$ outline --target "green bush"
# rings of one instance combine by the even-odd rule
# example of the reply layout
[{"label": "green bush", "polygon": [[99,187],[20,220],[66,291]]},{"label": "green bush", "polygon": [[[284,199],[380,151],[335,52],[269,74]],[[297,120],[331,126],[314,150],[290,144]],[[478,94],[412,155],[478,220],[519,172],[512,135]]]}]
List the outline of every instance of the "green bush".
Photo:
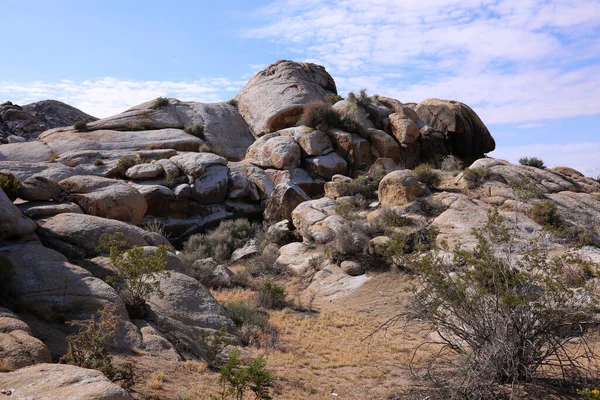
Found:
[{"label": "green bush", "polygon": [[384,178],[379,179],[372,177],[368,175],[363,175],[349,182],[339,182],[340,189],[340,193],[344,196],[355,196],[360,195],[367,199],[377,199],[377,193],[379,181]]},{"label": "green bush", "polygon": [[94,316],[87,320],[79,321],[71,321],[67,324],[80,327],[79,332],[67,337],[68,349],[67,353],[60,359],[60,363],[75,365],[83,368],[99,370],[108,378],[112,381],[121,381],[127,387],[132,385],[134,376],[133,369],[131,364],[114,365],[112,356],[107,347],[110,343],[114,343],[120,320],[116,313],[114,306],[105,305],[98,318]]},{"label": "green bush", "polygon": [[349,203],[341,203],[336,205],[334,209],[337,214],[345,219],[349,221],[356,221],[362,218],[357,214],[358,208],[356,205]]},{"label": "green bush", "polygon": [[487,180],[491,174],[488,168],[468,168],[463,171],[463,176],[467,183],[469,188],[474,188],[479,186]]},{"label": "green bush", "polygon": [[196,260],[212,257],[217,261],[226,261],[230,259],[232,254],[236,249],[241,247],[250,239],[256,236],[260,229],[260,225],[249,221],[245,219],[230,220],[222,221],[217,228],[207,233],[194,235],[190,237],[184,246],[183,260],[189,264]]},{"label": "green bush", "polygon": [[536,157],[527,158],[529,157],[524,157],[519,159],[519,162],[521,165],[534,167],[537,168],[545,168],[544,161]]},{"label": "green bush", "polygon": [[[594,317],[597,299],[592,282],[571,289],[564,281],[565,264],[561,259],[553,258],[533,245],[516,259],[511,244],[513,233],[497,210],[489,211],[488,221],[483,227],[472,230],[477,242],[475,249],[462,249],[458,246],[452,249],[453,257],[429,253],[414,260],[413,266],[420,277],[414,289],[414,306],[401,316],[419,325],[429,324],[437,346],[428,372],[446,393],[446,398],[497,398],[497,384],[515,388],[538,377],[550,365],[553,371],[564,378],[597,376],[596,360],[589,336],[596,332],[600,322]],[[436,366],[442,366],[443,372],[435,370]]]},{"label": "green bush", "polygon": [[340,95],[333,93],[329,93],[329,91],[327,94],[327,98],[330,103],[333,104],[337,103],[339,101],[343,100],[343,96],[342,98]]},{"label": "green bush", "polygon": [[200,124],[195,124],[189,129],[189,133],[199,138],[204,138],[204,126]]},{"label": "green bush", "polygon": [[441,176],[438,172],[434,170],[427,164],[421,164],[415,168],[413,172],[419,181],[431,187],[437,187],[441,182]]},{"label": "green bush", "polygon": [[87,129],[87,123],[84,121],[77,121],[73,126],[76,131],[86,131]]},{"label": "green bush", "polygon": [[142,162],[139,158],[138,158],[130,156],[123,156],[118,160],[117,165],[117,169],[118,173],[122,176],[125,176],[126,171],[130,168]]},{"label": "green bush", "polygon": [[224,303],[223,306],[229,318],[233,321],[237,328],[237,335],[241,344],[245,346],[266,347],[272,346],[277,340],[278,334],[277,329],[268,323],[269,317],[268,313],[244,302],[232,302]]},{"label": "green bush", "polygon": [[107,283],[111,284],[119,293],[123,299],[131,316],[135,317],[144,315],[144,307],[146,299],[153,294],[161,295],[160,284],[157,276],[166,268],[166,259],[169,248],[163,245],[159,246],[154,254],[145,256],[143,247],[135,246],[128,250],[129,246],[122,233],[118,232],[113,234],[103,234],[100,239],[98,251],[109,251],[109,260],[117,276],[108,277]]},{"label": "green bush", "polygon": [[20,185],[19,181],[13,174],[0,172],[0,187],[11,201],[17,200],[18,196],[18,192]]},{"label": "green bush", "polygon": [[222,390],[219,397],[212,398],[243,400],[248,389],[253,392],[255,399],[271,399],[269,392],[275,379],[273,375],[264,370],[265,366],[265,361],[263,355],[252,361],[246,368],[241,367],[239,359],[240,352],[237,348],[231,354],[226,364],[221,368],[219,382],[222,386]]},{"label": "green bush", "polygon": [[548,200],[544,200],[535,202],[529,212],[529,216],[537,223],[543,226],[549,225],[557,227],[561,225],[561,221],[556,208],[556,204],[552,201]]},{"label": "green bush", "polygon": [[154,109],[159,109],[161,108],[169,105],[169,101],[168,98],[162,97],[158,97],[154,102],[153,106],[151,107]]},{"label": "green bush", "polygon": [[282,309],[286,306],[287,303],[285,298],[286,294],[286,290],[284,286],[273,282],[266,279],[259,288],[257,296],[257,302],[260,307],[271,310]]},{"label": "green bush", "polygon": [[216,369],[220,367],[221,363],[219,357],[223,351],[231,342],[229,338],[225,327],[223,327],[211,334],[206,331],[202,331],[200,335],[200,340],[199,344],[203,351],[203,356],[209,368]]},{"label": "green bush", "polygon": [[93,165],[97,167],[105,165],[103,161],[99,159],[95,159],[97,160],[94,160]]},{"label": "green bush", "polygon": [[401,227],[410,226],[414,224],[412,220],[404,216],[399,212],[393,209],[388,208],[384,208],[381,212],[381,220],[383,224],[387,227]]},{"label": "green bush", "polygon": [[427,227],[408,234],[403,232],[395,232],[390,236],[390,240],[379,245],[378,251],[384,258],[397,265],[402,265],[406,267],[410,267],[410,260],[406,256],[415,252],[421,253],[434,248],[436,239],[439,231],[433,227]]}]

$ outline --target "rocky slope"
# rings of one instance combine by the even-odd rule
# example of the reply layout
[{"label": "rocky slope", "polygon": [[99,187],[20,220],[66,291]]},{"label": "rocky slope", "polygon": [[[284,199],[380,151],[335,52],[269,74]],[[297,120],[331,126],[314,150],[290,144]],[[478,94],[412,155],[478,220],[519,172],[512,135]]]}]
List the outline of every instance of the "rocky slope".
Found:
[{"label": "rocky slope", "polygon": [[[115,116],[88,122],[86,128],[61,127],[45,130],[36,141],[0,145],[0,173],[13,175],[19,182],[14,203],[0,190],[0,271],[7,274],[0,301],[0,352],[10,373],[0,375],[0,390],[12,386],[18,399],[38,390],[67,397],[76,392],[91,393],[88,398],[125,398],[129,396],[91,371],[46,364],[65,353],[65,337],[73,330],[47,316],[68,315],[69,319],[84,320],[108,304],[114,306],[120,321],[115,350],[141,352],[165,360],[202,359],[205,354],[197,339],[203,333],[234,326],[223,308],[199,281],[185,274],[187,270],[174,252],[169,255],[166,273],[159,278],[164,295],[148,298],[149,317],[143,320],[131,317],[117,291],[103,280],[112,269],[106,256],[97,247],[102,233],[122,233],[130,246],[141,246],[150,253],[161,245],[178,247],[191,236],[229,218],[242,217],[264,220],[273,236],[264,251],[273,255],[275,268],[304,280],[303,296],[339,299],[368,282],[372,264],[389,265],[379,251],[391,236],[381,227],[383,215],[391,210],[411,222],[393,230],[420,237],[423,232],[436,232],[434,241],[474,245],[471,229],[485,223],[487,210],[494,206],[518,228],[514,246],[524,249],[530,241],[544,234],[547,246],[556,254],[573,253],[600,262],[600,184],[569,168],[538,169],[483,157],[496,146],[490,133],[471,107],[456,101],[432,99],[404,104],[394,98],[354,96],[325,107],[335,124],[322,118],[311,126],[297,124],[317,102],[325,102],[336,94],[335,82],[324,68],[313,64],[280,61],[257,73],[232,102],[209,104],[162,99],[148,101]],[[86,118],[74,110],[60,106],[60,118],[39,105],[20,109],[5,104],[3,109],[40,114],[33,123],[62,124],[71,118]],[[529,212],[539,201],[552,201],[563,228],[553,233]],[[459,167],[436,171],[442,181],[433,184],[410,170],[423,163],[440,168],[451,154],[469,168],[461,173]],[[208,261],[209,272],[230,286],[236,281],[227,267]],[[72,383],[43,388],[37,377],[48,372]],[[255,245],[240,242],[237,260],[259,252]],[[142,228],[158,222],[164,235]]]},{"label": "rocky slope", "polygon": [[46,100],[20,106],[7,101],[0,105],[0,144],[2,141],[10,143],[26,141],[28,139],[34,139],[41,133],[46,130],[54,128],[72,125],[77,121],[90,122],[97,120],[97,119],[67,104],[54,100]]}]

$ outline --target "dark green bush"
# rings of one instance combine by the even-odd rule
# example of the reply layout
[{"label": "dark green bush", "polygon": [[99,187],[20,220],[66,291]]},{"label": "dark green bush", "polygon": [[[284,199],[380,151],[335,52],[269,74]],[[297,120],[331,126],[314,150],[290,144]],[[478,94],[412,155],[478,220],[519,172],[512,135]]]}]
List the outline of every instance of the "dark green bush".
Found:
[{"label": "dark green bush", "polygon": [[544,226],[549,225],[557,227],[561,225],[561,221],[556,208],[556,204],[552,201],[548,200],[544,200],[535,202],[529,212],[529,216],[538,224]]},{"label": "dark green bush", "polygon": [[204,126],[200,124],[195,124],[189,129],[189,133],[199,138],[203,139],[204,137]]},{"label": "dark green bush", "polygon": [[412,220],[404,216],[399,212],[393,209],[386,208],[381,211],[381,220],[383,224],[387,227],[401,227],[410,226],[414,224]]},{"label": "dark green bush", "polygon": [[153,106],[151,107],[154,109],[159,109],[165,106],[169,106],[169,102],[168,98],[162,97],[158,97],[154,102]]},{"label": "dark green bush", "polygon": [[260,229],[260,225],[256,223],[252,223],[245,219],[230,220],[222,221],[217,228],[206,233],[191,236],[185,244],[183,253],[183,259],[189,264],[196,260],[212,257],[217,261],[226,261],[230,259],[232,254],[236,249],[241,247],[250,239],[256,236]]},{"label": "dark green bush", "polygon": [[271,399],[269,392],[275,379],[273,375],[264,370],[265,366],[265,361],[263,355],[252,361],[246,368],[241,367],[239,359],[240,352],[237,348],[231,354],[227,363],[221,369],[219,383],[223,386],[220,395],[221,400],[229,398],[237,400],[241,400],[245,398],[245,393],[249,390],[254,393],[254,398],[258,400],[266,400]]},{"label": "dark green bush", "polygon": [[77,121],[73,126],[76,131],[86,131],[87,129],[87,123],[84,121]]},{"label": "dark green bush", "polygon": [[419,181],[431,187],[437,187],[441,182],[441,177],[440,173],[434,170],[427,164],[421,164],[415,168],[413,172]]},{"label": "dark green bush", "polygon": [[338,102],[339,101],[343,100],[343,96],[342,98],[340,95],[332,93],[327,93],[327,98],[331,104],[334,104]]},{"label": "dark green bush", "polygon": [[268,323],[269,317],[268,313],[253,306],[249,305],[242,301],[238,302],[233,302],[222,304],[229,318],[233,321],[237,328],[236,334],[241,344],[245,346],[266,347],[272,347],[276,342],[278,337],[278,333],[277,329]]},{"label": "dark green bush", "polygon": [[360,195],[367,199],[377,199],[377,193],[379,181],[384,178],[379,179],[372,177],[368,175],[364,175],[355,179],[350,182],[340,182],[340,193],[344,196],[355,196]]},{"label": "dark green bush", "polygon": [[406,255],[416,252],[423,252],[432,249],[435,245],[435,241],[439,231],[433,227],[427,227],[408,234],[403,232],[395,232],[390,236],[390,240],[384,243],[379,246],[379,253],[386,259],[395,264],[410,267],[406,262]]},{"label": "dark green bush", "polygon": [[272,310],[283,309],[287,303],[285,298],[286,294],[286,290],[284,286],[273,282],[266,279],[259,288],[257,296],[257,302],[259,306],[263,308]]},{"label": "dark green bush", "polygon": [[13,174],[0,172],[0,187],[11,201],[17,200],[18,196],[18,190],[20,186],[20,182]]},{"label": "dark green bush", "polygon": [[544,161],[536,157],[527,158],[529,157],[524,157],[519,159],[519,162],[521,165],[534,167],[537,168],[545,168]]},{"label": "dark green bush", "polygon": [[315,101],[304,106],[303,112],[297,123],[298,126],[307,126],[324,131],[326,131],[331,128],[340,127],[342,124],[339,116],[331,107],[331,103],[327,101]]}]

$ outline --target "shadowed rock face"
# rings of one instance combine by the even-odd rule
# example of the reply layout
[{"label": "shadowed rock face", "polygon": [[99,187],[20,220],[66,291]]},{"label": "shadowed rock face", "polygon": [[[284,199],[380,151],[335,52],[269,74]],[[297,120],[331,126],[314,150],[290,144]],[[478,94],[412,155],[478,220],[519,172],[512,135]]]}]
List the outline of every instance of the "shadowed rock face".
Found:
[{"label": "shadowed rock face", "polygon": [[305,105],[311,102],[325,99],[328,92],[337,93],[335,82],[322,66],[310,63],[299,63],[280,59],[255,75],[235,98],[237,102],[239,111],[248,124],[255,136],[261,136],[266,133],[277,131],[294,125],[302,113]]}]

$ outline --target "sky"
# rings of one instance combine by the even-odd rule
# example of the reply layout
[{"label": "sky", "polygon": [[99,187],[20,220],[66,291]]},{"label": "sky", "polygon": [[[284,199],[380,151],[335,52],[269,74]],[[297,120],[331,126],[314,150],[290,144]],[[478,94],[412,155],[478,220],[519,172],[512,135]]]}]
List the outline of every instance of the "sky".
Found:
[{"label": "sky", "polygon": [[431,97],[459,100],[471,106],[483,120],[496,140],[496,150],[489,155],[515,162],[521,157],[540,156],[549,166],[568,165],[592,177],[600,176],[600,0],[291,0],[215,1],[57,0],[31,0],[24,2],[1,0],[3,43],[0,60],[0,103],[9,100],[19,105],[50,98],[63,101],[97,117],[105,117],[159,96],[208,102],[232,99],[254,74],[279,58],[323,64],[335,79],[340,95],[366,88],[369,93],[394,97],[403,102],[418,102]]}]

